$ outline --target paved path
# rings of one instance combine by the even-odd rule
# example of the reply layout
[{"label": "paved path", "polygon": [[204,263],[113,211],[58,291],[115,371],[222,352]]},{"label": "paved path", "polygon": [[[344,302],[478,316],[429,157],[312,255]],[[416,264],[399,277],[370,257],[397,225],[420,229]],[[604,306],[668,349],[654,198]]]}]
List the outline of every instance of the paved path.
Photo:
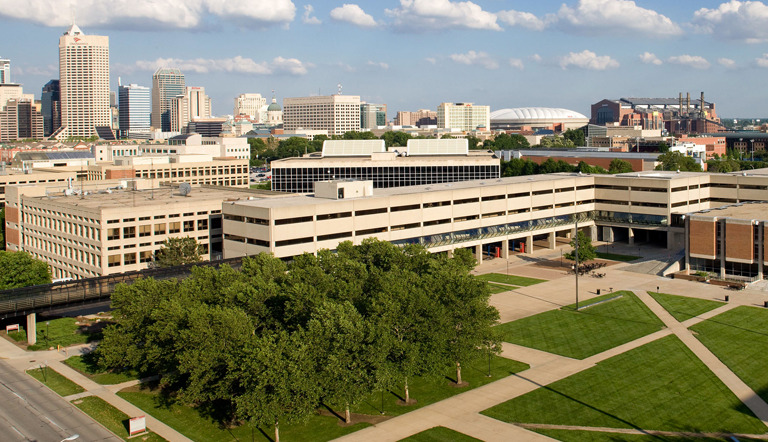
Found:
[{"label": "paved path", "polygon": [[[64,351],[48,350],[50,351],[29,352],[22,349],[3,338],[0,338],[0,357],[18,372],[24,373],[27,369],[34,368],[40,365],[46,365],[84,388],[85,392],[64,398],[69,401],[88,396],[97,396],[131,417],[145,415],[148,428],[170,442],[185,442],[191,440],[178,432],[115,394],[119,390],[139,383],[139,381],[131,381],[116,385],[102,385],[95,382],[62,362],[62,361],[70,356],[86,353],[92,349],[91,344],[70,347]],[[73,405],[69,404],[72,409],[77,410]]]}]

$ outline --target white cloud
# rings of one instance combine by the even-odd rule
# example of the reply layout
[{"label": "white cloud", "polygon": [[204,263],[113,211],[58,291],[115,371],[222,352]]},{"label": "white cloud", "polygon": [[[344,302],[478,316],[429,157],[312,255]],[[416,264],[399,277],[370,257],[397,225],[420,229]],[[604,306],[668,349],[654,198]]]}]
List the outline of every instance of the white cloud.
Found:
[{"label": "white cloud", "polygon": [[696,69],[704,70],[710,68],[710,63],[704,58],[700,56],[694,56],[685,54],[687,55],[673,56],[668,58],[667,61],[668,63],[681,65],[690,67]]},{"label": "white cloud", "polygon": [[482,7],[470,1],[457,2],[446,0],[400,0],[400,8],[385,10],[386,14],[393,18],[395,27],[417,32],[426,29],[461,28],[493,30],[499,31],[503,29],[498,25],[496,15],[482,9]]},{"label": "white cloud", "polygon": [[16,19],[25,20],[47,26],[66,27],[71,23],[72,13],[76,12],[76,22],[80,27],[97,26],[108,26],[125,28],[158,29],[177,28],[188,29],[201,27],[206,16],[216,16],[227,20],[258,26],[288,24],[294,19],[296,9],[292,0],[165,0],[161,2],[154,0],[29,0],[25,1],[4,1],[0,15]]},{"label": "white cloud", "polygon": [[383,70],[387,70],[389,69],[389,65],[388,64],[384,62],[380,62],[368,61],[367,64],[368,66]]},{"label": "white cloud", "polygon": [[756,63],[759,67],[768,68],[768,53],[764,53],[760,58],[755,59]]},{"label": "white cloud", "polygon": [[483,67],[486,69],[498,69],[500,65],[485,52],[476,52],[471,50],[465,54],[453,54],[449,56],[454,62],[467,65],[478,65]]},{"label": "white cloud", "polygon": [[257,62],[250,58],[236,56],[232,58],[220,59],[206,59],[202,58],[192,59],[160,58],[153,61],[136,61],[136,68],[140,70],[152,71],[160,67],[174,67],[189,72],[204,74],[214,72],[241,73],[263,75],[280,74],[304,75],[312,65],[293,58],[276,57],[270,62]]},{"label": "white cloud", "polygon": [[543,61],[542,57],[538,54],[534,54],[529,57],[533,62],[540,63]]},{"label": "white cloud", "polygon": [[721,4],[715,9],[702,8],[694,12],[692,23],[701,32],[708,33],[728,39],[756,43],[768,41],[768,6],[760,1],[746,1],[732,0]]},{"label": "white cloud", "polygon": [[618,68],[620,66],[619,62],[613,59],[609,56],[599,56],[595,53],[588,50],[583,51],[578,53],[570,52],[567,56],[561,57],[559,63],[562,69],[567,69],[572,66],[583,69],[594,70],[602,70]]},{"label": "white cloud", "polygon": [[519,70],[523,70],[524,68],[524,64],[522,60],[517,58],[513,58],[509,59],[509,64],[510,66]]},{"label": "white cloud", "polygon": [[330,15],[333,20],[350,23],[360,27],[375,27],[377,24],[371,15],[365,13],[363,9],[359,6],[355,4],[344,4],[343,6],[332,9]]},{"label": "white cloud", "polygon": [[540,31],[546,28],[547,23],[543,20],[531,13],[512,10],[500,11],[496,14],[499,20],[511,26],[519,26],[527,29]]},{"label": "white cloud", "polygon": [[304,13],[302,17],[302,23],[307,24],[313,25],[323,23],[316,17],[312,16],[314,9],[312,5],[304,5]]},{"label": "white cloud", "polygon": [[734,68],[735,66],[735,61],[731,59],[727,58],[719,58],[717,61],[718,64],[727,68]]},{"label": "white cloud", "polygon": [[681,27],[667,17],[653,10],[640,7],[632,0],[580,0],[575,9],[563,4],[556,15],[549,16],[547,20],[555,22],[561,30],[587,34],[596,34],[638,32],[653,36],[661,36],[678,35],[682,33]]},{"label": "white cloud", "polygon": [[428,57],[424,60],[433,65],[434,65],[438,62],[437,61],[435,58],[431,57]]},{"label": "white cloud", "polygon": [[12,75],[19,75],[40,76],[53,78],[54,76],[58,76],[59,72],[57,66],[52,65],[48,65],[43,67],[35,66],[28,66],[24,67],[18,66],[12,66]]},{"label": "white cloud", "polygon": [[640,59],[643,63],[648,64],[661,65],[663,62],[654,54],[649,52],[645,52],[639,56]]}]

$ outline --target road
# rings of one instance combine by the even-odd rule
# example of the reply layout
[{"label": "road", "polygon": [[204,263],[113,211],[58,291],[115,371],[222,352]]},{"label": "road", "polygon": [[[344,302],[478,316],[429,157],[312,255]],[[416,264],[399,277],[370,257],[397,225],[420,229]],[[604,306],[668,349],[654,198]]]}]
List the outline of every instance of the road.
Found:
[{"label": "road", "polygon": [[[56,442],[64,440],[89,441],[122,441],[66,401],[32,378],[15,370],[4,361],[0,361],[0,436],[3,441],[23,441]],[[80,436],[72,439],[76,435]]]}]

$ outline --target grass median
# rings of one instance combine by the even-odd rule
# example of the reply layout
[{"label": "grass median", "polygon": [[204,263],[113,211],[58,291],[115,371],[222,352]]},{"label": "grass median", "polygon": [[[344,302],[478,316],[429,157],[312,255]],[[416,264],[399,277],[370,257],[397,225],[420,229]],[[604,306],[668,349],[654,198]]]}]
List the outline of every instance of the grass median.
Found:
[{"label": "grass median", "polygon": [[695,298],[654,292],[647,292],[652,297],[679,322],[682,322],[719,307],[726,304],[718,301]]},{"label": "grass median", "polygon": [[[74,401],[71,403],[119,437],[125,440],[129,440],[128,420],[130,417],[102,399],[95,396],[88,396]],[[149,432],[140,436],[134,436],[130,440],[148,442],[161,442],[166,440],[155,433]]]},{"label": "grass median", "polygon": [[51,389],[62,397],[83,392],[86,390],[79,385],[65,377],[49,367],[44,366],[31,370],[27,370],[27,373]]}]

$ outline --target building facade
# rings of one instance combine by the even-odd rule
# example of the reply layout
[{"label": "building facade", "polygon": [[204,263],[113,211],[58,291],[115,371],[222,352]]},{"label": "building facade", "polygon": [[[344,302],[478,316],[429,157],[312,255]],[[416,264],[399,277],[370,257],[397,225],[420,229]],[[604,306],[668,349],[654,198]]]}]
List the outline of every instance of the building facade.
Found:
[{"label": "building facade", "polygon": [[86,35],[74,24],[60,37],[59,44],[60,94],[61,104],[61,126],[56,138],[83,137],[90,137],[96,134],[98,127],[111,128],[112,117],[110,107],[109,72],[109,38],[105,36]]},{"label": "building facade", "polygon": [[151,103],[150,88],[134,84],[129,85],[120,85],[118,97],[119,103],[119,125],[121,138],[142,139],[148,139],[151,131]]},{"label": "building facade", "polygon": [[385,104],[363,103],[360,105],[361,123],[361,129],[374,129],[379,127],[386,126],[387,122],[386,116],[387,112],[387,108]]},{"label": "building facade", "polygon": [[4,84],[11,83],[10,70],[10,59],[4,59],[0,58],[0,84]]},{"label": "building facade", "polygon": [[307,129],[328,131],[328,135],[343,135],[346,131],[360,131],[360,97],[348,95],[333,95],[329,96],[320,96],[285,98],[283,108],[283,122],[285,130]]},{"label": "building facade", "polygon": [[185,94],[186,89],[185,78],[184,74],[177,68],[160,68],[153,74],[151,128],[165,132],[171,132],[170,108],[172,99]]},{"label": "building facade", "polygon": [[42,139],[44,135],[44,121],[38,104],[28,98],[12,99],[7,101],[3,110],[0,110],[0,141],[8,141],[28,139]]},{"label": "building facade", "polygon": [[48,137],[61,126],[61,113],[60,90],[60,80],[52,79],[43,87],[41,95],[41,111],[44,123],[44,136]]},{"label": "building facade", "polygon": [[479,128],[490,129],[490,106],[476,106],[472,103],[441,103],[437,109],[437,127],[461,131],[473,131]]},{"label": "building facade", "polygon": [[403,111],[398,111],[394,119],[394,125],[397,126],[437,126],[437,112],[425,109],[421,109],[415,112]]},{"label": "building facade", "polygon": [[267,105],[266,98],[257,93],[244,93],[235,98],[234,103],[233,116],[246,115],[252,120],[257,119],[256,123],[262,123],[262,121],[258,121],[260,114],[260,110]]}]

